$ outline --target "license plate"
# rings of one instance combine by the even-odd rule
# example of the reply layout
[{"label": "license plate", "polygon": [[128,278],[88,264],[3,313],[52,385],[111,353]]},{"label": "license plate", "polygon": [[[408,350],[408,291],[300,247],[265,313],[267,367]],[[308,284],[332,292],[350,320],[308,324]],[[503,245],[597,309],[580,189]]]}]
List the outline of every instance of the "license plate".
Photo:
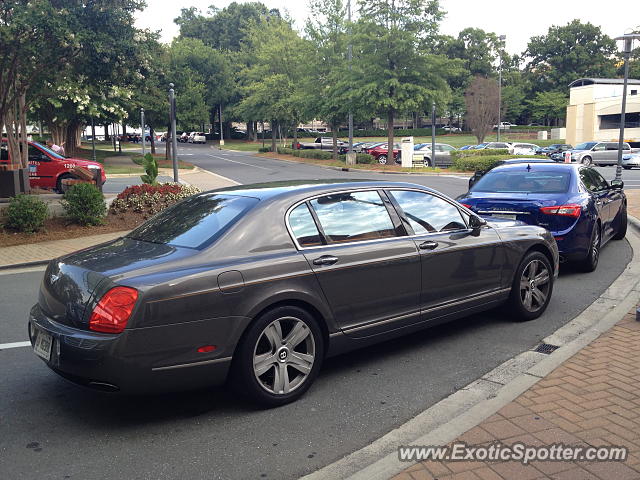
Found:
[{"label": "license plate", "polygon": [[514,214],[492,214],[492,217],[495,218],[506,219],[511,220],[515,220],[517,216]]},{"label": "license plate", "polygon": [[41,330],[36,330],[37,334],[36,339],[34,343],[34,352],[39,356],[44,359],[48,361],[50,360],[53,343],[53,337],[47,333]]}]

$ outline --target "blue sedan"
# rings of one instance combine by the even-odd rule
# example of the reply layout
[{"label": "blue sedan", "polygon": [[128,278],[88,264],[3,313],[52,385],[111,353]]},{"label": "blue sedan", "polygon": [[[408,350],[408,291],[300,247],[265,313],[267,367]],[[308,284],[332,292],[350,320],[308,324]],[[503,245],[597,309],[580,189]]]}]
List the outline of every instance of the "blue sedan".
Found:
[{"label": "blue sedan", "polygon": [[594,271],[598,264],[600,249],[611,239],[618,240],[625,237],[627,226],[627,201],[621,181],[608,182],[594,169],[575,164],[521,163],[496,167],[479,179],[467,193],[456,199],[475,212],[489,219],[494,218],[510,219],[541,226],[551,231],[558,244],[561,260],[575,262],[584,271]]}]

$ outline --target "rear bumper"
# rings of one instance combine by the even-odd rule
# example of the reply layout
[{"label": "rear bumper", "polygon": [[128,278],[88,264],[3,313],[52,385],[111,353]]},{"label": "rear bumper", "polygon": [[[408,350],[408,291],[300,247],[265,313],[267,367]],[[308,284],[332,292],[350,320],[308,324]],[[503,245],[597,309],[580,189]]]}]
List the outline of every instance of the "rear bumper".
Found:
[{"label": "rear bumper", "polygon": [[[184,331],[184,325],[180,324],[144,329],[127,330],[117,335],[100,333],[82,330],[58,323],[48,318],[36,304],[29,313],[29,336],[32,346],[39,331],[43,331],[54,337],[50,360],[42,360],[54,371],[74,383],[99,390],[132,394],[165,392],[191,389],[219,385],[225,382],[231,362],[231,355],[226,353],[235,349],[235,344],[228,348],[222,348],[197,360],[179,363],[170,360],[179,357],[178,352],[186,342],[190,351],[192,340]],[[167,339],[165,346],[151,340],[158,337]],[[224,323],[225,319],[217,319]]]},{"label": "rear bumper", "polygon": [[577,222],[570,230],[559,232],[552,232],[557,243],[560,256],[562,261],[570,261],[585,259],[589,251],[591,235],[590,222],[584,219]]}]

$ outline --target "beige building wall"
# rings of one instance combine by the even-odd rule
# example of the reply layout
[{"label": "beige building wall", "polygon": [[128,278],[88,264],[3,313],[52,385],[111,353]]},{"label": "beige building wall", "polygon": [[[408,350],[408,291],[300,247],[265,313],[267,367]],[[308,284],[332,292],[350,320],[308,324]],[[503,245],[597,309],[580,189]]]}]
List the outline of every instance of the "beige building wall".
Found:
[{"label": "beige building wall", "polygon": [[[593,84],[570,88],[570,99],[567,108],[566,129],[567,127],[566,142],[573,145],[588,141],[614,141],[618,139],[619,129],[600,129],[600,115],[620,115],[621,109],[623,86],[618,84]],[[631,113],[640,112],[640,85],[628,85],[627,105],[626,112]],[[640,141],[640,128],[625,128],[625,141]],[[636,94],[631,93],[636,90]]]}]

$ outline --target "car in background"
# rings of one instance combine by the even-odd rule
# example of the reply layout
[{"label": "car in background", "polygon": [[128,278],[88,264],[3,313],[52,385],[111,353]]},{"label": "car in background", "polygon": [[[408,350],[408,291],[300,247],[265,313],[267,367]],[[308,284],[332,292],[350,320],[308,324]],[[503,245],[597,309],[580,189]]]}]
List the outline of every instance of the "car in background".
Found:
[{"label": "car in background", "polygon": [[[102,186],[106,180],[106,176],[104,168],[100,163],[82,159],[66,157],[59,154],[50,149],[46,146],[34,141],[28,141],[28,150],[29,178],[31,187],[55,190],[60,193],[63,193],[62,180],[67,179],[77,178],[72,172],[75,167],[82,167],[87,169],[95,175],[98,187]],[[0,165],[8,165],[10,161],[7,139],[0,140]]]},{"label": "car in background", "polygon": [[45,270],[36,304],[30,310],[27,329],[34,353],[55,372],[80,385],[116,395],[194,389],[229,383],[257,403],[269,406],[283,405],[301,397],[316,379],[325,358],[400,336],[506,304],[511,319],[522,322],[540,317],[548,306],[559,270],[557,244],[547,229],[512,222],[487,222],[448,197],[418,184],[387,182],[304,181],[238,186],[196,194],[167,208],[125,236],[51,261]]},{"label": "car in background", "polygon": [[475,213],[488,218],[500,218],[543,227],[552,233],[558,244],[561,260],[573,262],[586,272],[594,271],[598,264],[601,249],[610,239],[619,240],[625,237],[627,228],[627,200],[623,189],[624,185],[622,181],[607,182],[595,169],[581,165],[546,163],[519,163],[499,166],[493,169],[476,182],[468,192],[457,199]]},{"label": "car in background", "polygon": [[633,153],[631,154],[623,155],[622,162],[622,168],[629,170],[633,168],[640,168],[640,153]]},{"label": "car in background", "polygon": [[519,163],[555,163],[553,160],[540,158],[514,158],[512,159],[499,160],[494,163],[492,167],[486,170],[476,170],[469,180],[468,185],[469,189],[483,176],[492,169],[502,165],[508,164]]},{"label": "car in background", "polygon": [[516,155],[535,155],[537,150],[539,149],[539,146],[534,144],[528,143],[511,143],[510,153]]},{"label": "car in background", "polygon": [[479,144],[474,148],[478,149],[505,149],[510,150],[511,148],[511,144],[507,142],[487,142]]},{"label": "car in background", "polygon": [[[297,149],[307,149],[328,150],[333,151],[333,139],[334,138],[330,137],[321,136],[316,138],[313,142],[299,142],[295,145]],[[347,145],[347,142],[337,139],[336,145],[338,149],[343,146]]]},{"label": "car in background", "polygon": [[[618,154],[618,142],[585,142],[577,145],[571,151],[571,161],[582,164],[586,166],[593,165],[613,165],[617,164]],[[623,145],[623,153],[633,153],[630,145],[626,141]],[[564,154],[555,154],[551,157],[557,161],[564,161]]]},{"label": "car in background", "polygon": [[453,126],[447,125],[448,126],[443,126],[442,129],[448,132],[453,133],[461,132],[462,131],[461,128]]},{"label": "car in background", "polygon": [[453,163],[449,153],[456,150],[453,146],[447,144],[439,143],[435,143],[435,158],[431,151],[432,143],[423,143],[415,146],[414,149],[414,160],[417,155],[422,155],[424,166],[431,167],[450,167]]},{"label": "car in background", "polygon": [[[514,124],[513,124],[509,122],[500,122],[500,130],[507,130],[518,125]],[[497,124],[493,126],[493,129],[496,130],[498,129],[498,125]]]},{"label": "car in background", "polygon": [[201,144],[205,144],[206,142],[206,136],[204,132],[192,132],[188,139],[188,143]]},{"label": "car in background", "polygon": [[466,145],[461,147],[460,146],[459,150],[463,150],[474,149],[474,146],[472,145]]},{"label": "car in background", "polygon": [[538,147],[535,153],[538,155],[543,155],[550,156],[554,154],[561,153],[565,151],[573,149],[572,145],[566,144],[554,144],[544,147]]},{"label": "car in background", "polygon": [[399,158],[400,149],[400,145],[398,143],[394,144],[392,151],[393,162],[389,161],[388,157],[389,157],[388,147],[388,143],[384,143],[367,150],[369,151],[365,152],[373,156],[376,161],[380,164],[384,165],[388,163],[398,162]]},{"label": "car in background", "polygon": [[370,151],[375,148],[381,145],[386,145],[386,142],[368,142],[367,141],[368,145],[366,145],[362,148],[361,153],[371,154],[370,153]]}]

